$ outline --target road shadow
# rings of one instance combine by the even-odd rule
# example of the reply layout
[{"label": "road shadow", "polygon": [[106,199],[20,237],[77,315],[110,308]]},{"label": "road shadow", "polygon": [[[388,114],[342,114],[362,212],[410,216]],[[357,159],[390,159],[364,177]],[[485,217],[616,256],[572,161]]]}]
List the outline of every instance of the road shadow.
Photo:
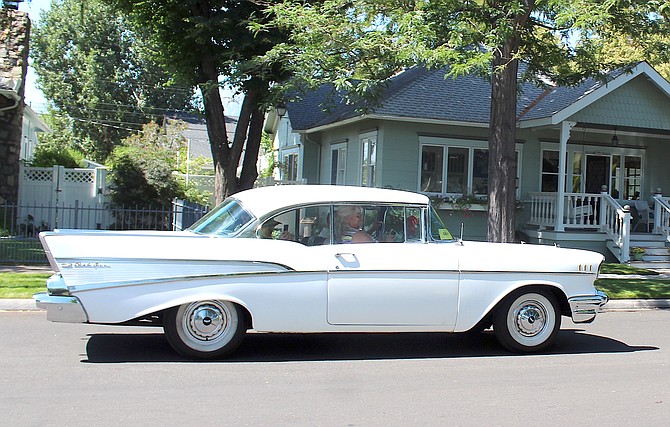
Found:
[{"label": "road shadow", "polygon": [[[510,357],[529,357],[505,351],[498,343],[491,330],[480,333],[452,334],[438,333],[356,334],[248,334],[238,350],[226,359],[207,361],[211,363],[314,361],[333,361],[458,358],[505,356]],[[191,362],[173,352],[162,333],[102,333],[89,335],[84,363],[175,362]],[[566,329],[559,332],[555,345],[543,354],[559,355],[617,353],[658,350],[655,346],[630,346],[614,339],[586,333],[580,329]]]}]

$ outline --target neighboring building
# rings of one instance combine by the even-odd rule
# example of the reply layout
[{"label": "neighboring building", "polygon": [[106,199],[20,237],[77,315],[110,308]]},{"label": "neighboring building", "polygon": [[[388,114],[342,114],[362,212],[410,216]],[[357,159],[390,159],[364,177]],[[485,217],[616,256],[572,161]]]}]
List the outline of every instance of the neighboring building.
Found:
[{"label": "neighboring building", "polygon": [[[206,122],[204,118],[191,115],[178,114],[180,115],[173,115],[170,119],[184,121],[189,127],[182,133],[187,142],[187,173],[182,176],[188,185],[194,185],[200,190],[210,193],[210,204],[214,204],[214,170],[211,148],[207,131]],[[238,119],[237,117],[225,116],[225,121],[227,137],[229,142],[233,141]],[[190,166],[196,158],[202,160],[198,163],[202,165],[200,171],[195,171],[190,170]],[[208,171],[208,174],[197,173],[197,172]]]},{"label": "neighboring building", "polygon": [[[589,80],[576,87],[554,87],[547,89],[524,83],[518,99],[517,112],[518,122],[516,146],[519,207],[516,226],[523,240],[593,249],[623,261],[627,260],[631,229],[641,232],[642,204],[627,217],[631,220],[625,227],[627,200],[642,199],[658,213],[652,234],[661,233],[670,234],[667,221],[663,220],[668,199],[655,194],[665,190],[670,194],[670,172],[666,166],[670,154],[670,84],[647,63],[641,62],[628,73],[614,73],[608,83]],[[364,114],[329,97],[332,91],[326,86],[287,105],[287,114],[270,113],[266,128],[274,134],[279,160],[288,165],[284,170],[291,178],[304,179],[309,183],[387,187],[416,191],[444,199],[439,206],[446,222],[458,235],[463,221],[465,239],[486,240],[486,197],[488,190],[488,128],[490,108],[490,82],[478,77],[445,78],[445,71],[414,67],[392,78],[382,97],[380,106]]]},{"label": "neighboring building", "polygon": [[38,133],[45,132],[51,133],[51,129],[49,127],[39,116],[34,110],[25,104],[23,114],[20,160],[25,161],[31,160],[34,155],[35,149],[39,142]]}]

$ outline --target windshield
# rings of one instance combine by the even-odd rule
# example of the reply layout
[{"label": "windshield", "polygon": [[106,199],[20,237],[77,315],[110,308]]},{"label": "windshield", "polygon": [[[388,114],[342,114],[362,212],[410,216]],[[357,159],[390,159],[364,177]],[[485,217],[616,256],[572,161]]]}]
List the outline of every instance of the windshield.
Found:
[{"label": "windshield", "polygon": [[441,219],[437,213],[434,208],[430,207],[430,233],[433,241],[453,241],[454,239],[449,231],[443,223]]},{"label": "windshield", "polygon": [[242,207],[236,199],[229,198],[222,203],[186,230],[199,234],[221,236],[226,237],[236,235],[248,225],[255,218],[251,214]]}]

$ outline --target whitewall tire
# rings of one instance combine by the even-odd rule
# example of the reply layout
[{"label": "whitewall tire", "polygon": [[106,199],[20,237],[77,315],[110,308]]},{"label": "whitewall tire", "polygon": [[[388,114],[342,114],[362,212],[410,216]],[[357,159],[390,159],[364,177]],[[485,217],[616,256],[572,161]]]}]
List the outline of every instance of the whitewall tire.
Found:
[{"label": "whitewall tire", "polygon": [[560,328],[561,316],[557,301],[550,291],[534,289],[536,290],[522,290],[514,292],[502,301],[494,314],[493,319],[494,332],[499,342],[507,349],[516,352],[537,352],[545,349],[552,344]]},{"label": "whitewall tire", "polygon": [[244,337],[246,331],[242,311],[236,304],[226,301],[206,300],[208,301],[198,301],[172,308],[166,311],[163,320],[163,326],[166,337],[171,346],[179,353],[187,358],[208,359],[222,357],[228,355],[238,347]]}]

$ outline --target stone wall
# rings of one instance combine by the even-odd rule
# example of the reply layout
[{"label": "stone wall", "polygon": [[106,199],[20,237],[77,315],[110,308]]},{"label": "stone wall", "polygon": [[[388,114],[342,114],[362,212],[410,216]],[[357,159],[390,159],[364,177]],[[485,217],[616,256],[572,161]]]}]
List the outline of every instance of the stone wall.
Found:
[{"label": "stone wall", "polygon": [[24,84],[27,71],[29,44],[30,21],[26,12],[0,8],[0,88],[4,94],[0,94],[0,202],[16,202],[18,198],[19,160],[21,141],[23,112],[24,108]]}]

